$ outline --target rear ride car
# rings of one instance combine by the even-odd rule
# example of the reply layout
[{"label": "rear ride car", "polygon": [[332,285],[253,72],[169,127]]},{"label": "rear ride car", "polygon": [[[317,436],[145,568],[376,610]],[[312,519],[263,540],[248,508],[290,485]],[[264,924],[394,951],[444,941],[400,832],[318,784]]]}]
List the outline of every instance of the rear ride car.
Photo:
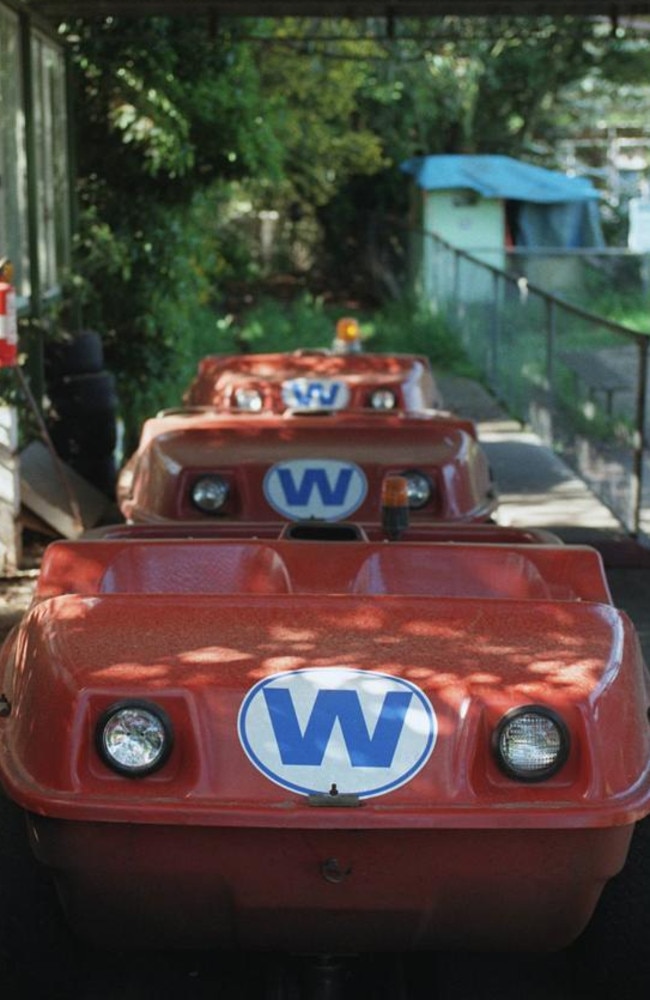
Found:
[{"label": "rear ride car", "polygon": [[241,413],[283,412],[288,409],[371,410],[389,411],[402,410],[442,409],[444,404],[428,358],[423,355],[391,353],[339,353],[316,349],[301,349],[289,352],[207,356],[200,361],[197,374],[184,395],[184,403],[189,406],[208,406],[224,412]]}]

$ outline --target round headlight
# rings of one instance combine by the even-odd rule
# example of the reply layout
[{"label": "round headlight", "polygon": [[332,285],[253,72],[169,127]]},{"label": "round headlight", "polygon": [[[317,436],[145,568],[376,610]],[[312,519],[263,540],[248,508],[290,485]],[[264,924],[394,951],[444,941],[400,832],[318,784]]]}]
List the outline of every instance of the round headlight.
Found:
[{"label": "round headlight", "polygon": [[119,773],[135,777],[147,775],[161,767],[168,757],[173,743],[171,726],[165,713],[159,708],[143,702],[122,702],[111,707],[103,715],[97,727],[96,740],[99,753],[106,764]]},{"label": "round headlight", "polygon": [[545,779],[556,773],[568,758],[570,740],[567,727],[556,713],[544,706],[527,706],[510,711],[500,722],[495,733],[494,748],[499,765],[508,776],[523,781],[536,781]]},{"label": "round headlight", "polygon": [[219,475],[208,475],[202,477],[195,482],[191,489],[191,498],[193,503],[202,511],[206,513],[215,513],[220,511],[226,503],[229,493],[229,484]]},{"label": "round headlight", "polygon": [[261,411],[263,407],[263,401],[261,393],[257,390],[252,388],[239,388],[235,390],[234,399],[235,407],[243,411],[257,413]]},{"label": "round headlight", "polygon": [[396,399],[395,395],[391,390],[383,389],[379,389],[372,392],[370,399],[371,407],[376,410],[383,410],[385,411],[394,409],[396,405]]},{"label": "round headlight", "polygon": [[425,474],[417,471],[406,471],[400,474],[407,482],[407,491],[409,507],[412,509],[417,509],[421,508],[427,504],[431,498],[432,494],[432,487],[431,482]]}]

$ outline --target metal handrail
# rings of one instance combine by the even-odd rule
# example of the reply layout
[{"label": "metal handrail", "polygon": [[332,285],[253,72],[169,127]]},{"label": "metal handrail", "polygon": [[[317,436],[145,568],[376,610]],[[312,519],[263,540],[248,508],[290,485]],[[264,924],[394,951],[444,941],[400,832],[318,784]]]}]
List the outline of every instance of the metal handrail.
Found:
[{"label": "metal handrail", "polygon": [[[650,495],[644,500],[644,490],[650,491],[650,459],[646,444],[648,412],[648,335],[630,326],[616,322],[572,302],[522,275],[516,276],[481,257],[491,252],[489,247],[475,248],[474,252],[456,247],[435,232],[409,227],[409,234],[431,242],[435,259],[436,275],[429,275],[436,281],[447,280],[443,295],[438,288],[438,308],[463,335],[461,316],[467,316],[475,286],[474,280],[464,285],[462,278],[463,268],[479,269],[485,277],[485,289],[491,289],[480,310],[475,309],[472,318],[480,327],[479,365],[489,385],[507,406],[511,402],[504,394],[503,382],[506,377],[510,387],[517,374],[510,369],[504,375],[503,348],[504,323],[507,319],[504,309],[507,288],[516,290],[516,298],[510,296],[509,303],[525,304],[529,300],[542,305],[543,318],[533,332],[543,337],[543,368],[545,404],[549,412],[555,412],[560,398],[559,374],[566,362],[560,355],[558,326],[560,319],[577,321],[582,325],[607,333],[633,347],[638,366],[630,385],[631,396],[629,445],[618,447],[627,454],[624,478],[619,468],[621,483],[625,477],[626,487],[609,488],[609,494],[624,493],[623,497],[600,496],[630,533],[638,537],[643,535],[644,519],[647,523],[646,533],[650,539]],[[589,258],[602,254],[600,248],[585,248],[580,252],[570,251],[566,256]],[[550,446],[560,449],[560,439],[555,437],[555,421],[551,419]],[[608,492],[607,474],[601,472],[599,485],[604,493]],[[529,414],[514,412],[515,417],[530,424]],[[610,457],[603,447],[602,465],[607,470]],[[547,249],[540,254],[525,253],[527,257],[552,255]],[[502,247],[492,250],[509,256],[509,251]],[[625,250],[618,256],[640,256]],[[525,397],[526,391],[519,385],[519,393]],[[610,257],[617,255],[610,250],[604,253]],[[473,280],[480,271],[472,271]]]}]

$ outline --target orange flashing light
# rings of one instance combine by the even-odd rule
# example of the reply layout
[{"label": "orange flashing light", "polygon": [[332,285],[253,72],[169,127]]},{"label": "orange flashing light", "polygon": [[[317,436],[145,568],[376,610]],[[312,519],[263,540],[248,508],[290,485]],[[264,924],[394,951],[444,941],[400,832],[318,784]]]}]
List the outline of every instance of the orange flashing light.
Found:
[{"label": "orange flashing light", "polygon": [[354,318],[346,317],[342,317],[337,321],[336,328],[336,335],[337,339],[350,342],[360,339],[360,328],[358,322]]},{"label": "orange flashing light", "polygon": [[408,527],[409,521],[408,482],[403,476],[395,475],[389,475],[383,480],[381,494],[381,506],[382,526],[388,540],[397,540]]},{"label": "orange flashing light", "polygon": [[409,507],[408,494],[408,484],[405,477],[396,475],[389,475],[384,480],[382,484],[381,501],[381,507]]}]

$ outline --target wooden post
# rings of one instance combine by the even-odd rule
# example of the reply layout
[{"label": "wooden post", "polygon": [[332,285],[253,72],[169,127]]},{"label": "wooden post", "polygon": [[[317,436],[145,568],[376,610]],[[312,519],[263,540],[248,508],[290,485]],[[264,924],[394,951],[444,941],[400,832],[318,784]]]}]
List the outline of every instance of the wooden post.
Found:
[{"label": "wooden post", "polygon": [[18,443],[18,426],[17,411],[14,406],[0,406],[0,575],[9,576],[15,573],[20,566],[22,555],[21,546],[20,511],[20,485],[17,453]]}]

